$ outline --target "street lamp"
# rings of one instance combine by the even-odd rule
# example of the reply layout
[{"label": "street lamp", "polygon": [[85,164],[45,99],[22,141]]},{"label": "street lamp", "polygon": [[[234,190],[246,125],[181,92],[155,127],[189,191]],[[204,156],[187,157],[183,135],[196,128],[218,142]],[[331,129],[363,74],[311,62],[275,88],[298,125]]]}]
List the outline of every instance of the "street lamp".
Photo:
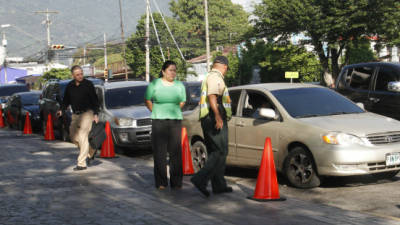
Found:
[{"label": "street lamp", "polygon": [[2,34],[3,38],[2,40],[2,44],[4,48],[4,60],[5,58],[3,65],[4,63],[4,69],[5,83],[8,83],[7,78],[6,61],[7,50],[6,48],[7,44],[7,41],[5,33],[4,28],[7,28],[11,26],[10,24],[4,24],[0,25],[0,26],[2,29]]}]

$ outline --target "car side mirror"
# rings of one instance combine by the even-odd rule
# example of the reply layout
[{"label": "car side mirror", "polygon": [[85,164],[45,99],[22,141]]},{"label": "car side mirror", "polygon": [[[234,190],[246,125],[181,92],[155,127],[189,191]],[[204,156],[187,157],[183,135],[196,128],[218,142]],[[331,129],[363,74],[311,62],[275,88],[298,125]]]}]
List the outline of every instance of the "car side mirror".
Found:
[{"label": "car side mirror", "polygon": [[363,109],[364,110],[365,110],[364,105],[363,103],[359,102],[357,102],[356,105]]},{"label": "car side mirror", "polygon": [[259,113],[260,115],[260,116],[270,119],[276,119],[276,113],[273,109],[267,108],[261,108]]},{"label": "car side mirror", "polygon": [[400,82],[394,81],[396,82],[389,82],[388,85],[388,91],[396,92],[400,92]]}]

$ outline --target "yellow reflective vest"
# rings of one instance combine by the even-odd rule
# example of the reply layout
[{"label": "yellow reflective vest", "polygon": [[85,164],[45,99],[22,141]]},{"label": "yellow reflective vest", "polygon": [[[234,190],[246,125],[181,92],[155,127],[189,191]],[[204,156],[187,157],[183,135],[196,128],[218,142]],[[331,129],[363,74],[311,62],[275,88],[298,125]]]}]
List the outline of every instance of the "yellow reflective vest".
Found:
[{"label": "yellow reflective vest", "polygon": [[[201,119],[207,116],[209,113],[210,108],[209,101],[207,94],[208,87],[207,86],[207,82],[208,74],[203,81],[202,84],[201,88],[200,105],[200,113],[199,118]],[[232,116],[231,101],[227,87],[225,84],[225,88],[223,92],[222,101],[224,109],[225,109],[226,115],[227,121],[228,119],[229,121]]]}]

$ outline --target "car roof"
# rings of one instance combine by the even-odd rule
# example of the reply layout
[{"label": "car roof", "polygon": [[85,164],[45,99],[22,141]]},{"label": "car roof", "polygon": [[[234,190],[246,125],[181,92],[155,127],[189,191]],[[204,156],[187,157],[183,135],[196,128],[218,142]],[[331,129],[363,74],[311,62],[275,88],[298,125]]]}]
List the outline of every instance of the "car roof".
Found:
[{"label": "car roof", "polygon": [[13,94],[15,95],[39,95],[43,92],[36,90],[32,90],[34,91],[20,92]]},{"label": "car roof", "polygon": [[268,91],[272,91],[286,89],[306,88],[324,88],[324,87],[317,85],[305,83],[261,83],[259,84],[254,84],[237,86],[230,88],[230,90],[245,89],[250,89],[263,91],[267,90]]},{"label": "car roof", "polygon": [[[115,82],[105,82],[104,85],[103,85],[105,89],[125,88],[126,87],[142,86],[146,86],[150,83],[143,81],[117,81]],[[99,86],[98,84],[97,86]]]},{"label": "car roof", "polygon": [[26,84],[17,83],[15,84],[0,84],[0,88],[3,87],[8,87],[19,86],[17,87],[22,86],[26,86]]},{"label": "car roof", "polygon": [[366,66],[387,66],[394,67],[400,69],[400,63],[392,62],[368,62],[366,63],[362,63],[346,65],[344,68],[346,68],[361,67]]}]

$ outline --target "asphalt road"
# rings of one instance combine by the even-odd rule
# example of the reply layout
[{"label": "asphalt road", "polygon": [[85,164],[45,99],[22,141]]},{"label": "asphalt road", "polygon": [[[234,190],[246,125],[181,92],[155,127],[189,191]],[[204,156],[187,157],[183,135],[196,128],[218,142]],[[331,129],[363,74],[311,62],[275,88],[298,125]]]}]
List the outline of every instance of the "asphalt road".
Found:
[{"label": "asphalt road", "polygon": [[[400,221],[400,174],[391,179],[383,179],[379,180],[372,176],[333,177],[326,177],[320,187],[311,189],[300,189],[289,186],[285,178],[278,173],[278,180],[280,188],[280,194],[286,197],[299,199],[315,203],[319,203],[340,208],[346,210],[357,211],[385,218],[389,218]],[[257,180],[258,170],[254,169],[234,167],[227,167],[226,175],[231,182],[251,188],[254,188]],[[134,158],[139,158],[150,161],[152,160],[151,150],[140,150],[130,151],[126,149],[124,154],[129,157]]]},{"label": "asphalt road", "polygon": [[[83,171],[73,171],[78,153],[76,147],[70,143],[55,141],[44,141],[41,135],[22,136],[20,132],[0,128],[0,225],[27,224],[107,224],[189,224],[193,225],[212,224],[280,224],[284,225],[291,224],[346,224],[361,225],[368,224],[385,225],[400,224],[400,220],[377,211],[368,212],[364,210],[342,209],[329,202],[321,202],[316,198],[305,198],[310,190],[297,190],[286,187],[284,183],[281,184],[281,194],[286,196],[287,200],[283,202],[257,202],[246,198],[254,193],[254,185],[257,171],[231,167],[227,171],[228,182],[235,192],[228,194],[212,194],[209,199],[202,196],[189,181],[190,175],[183,178],[183,188],[179,190],[168,189],[161,191],[154,188],[153,165],[151,151],[141,150],[112,159],[96,159],[96,163]],[[357,198],[340,189],[348,186],[335,187],[331,186],[311,190],[313,191],[323,190],[315,197],[329,195],[334,196],[336,201],[342,200],[347,202],[362,201],[361,205],[367,202],[361,195]],[[383,189],[386,198],[390,200],[390,194],[386,184],[368,184],[360,187],[370,187],[375,185]],[[347,194],[340,198],[342,192]],[[387,201],[384,205],[390,205]]]}]

